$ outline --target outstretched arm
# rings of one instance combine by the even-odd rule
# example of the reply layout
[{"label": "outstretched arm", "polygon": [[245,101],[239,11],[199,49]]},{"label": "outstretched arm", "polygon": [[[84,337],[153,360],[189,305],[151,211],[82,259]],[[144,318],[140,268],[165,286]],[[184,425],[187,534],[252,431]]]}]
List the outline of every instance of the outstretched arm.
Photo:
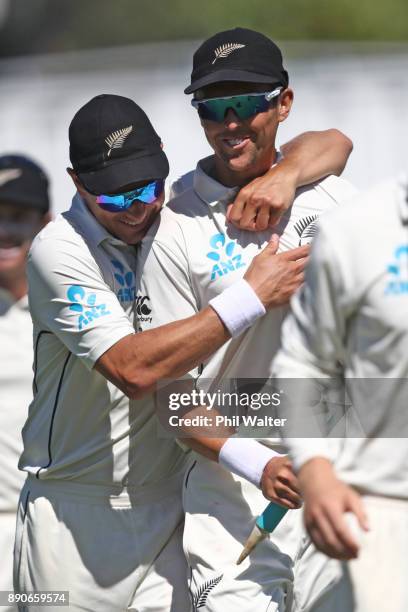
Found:
[{"label": "outstretched arm", "polygon": [[297,188],[313,182],[332,174],[339,176],[344,168],[353,147],[351,140],[336,128],[323,131],[312,131],[306,132],[296,137],[281,147],[283,158],[280,163],[273,167],[264,175],[255,179],[240,190],[234,202],[228,209],[228,219],[235,225],[243,229],[254,231],[262,231],[277,224],[285,211],[291,206]]},{"label": "outstretched arm", "polygon": [[[184,300],[179,302],[183,310],[179,312],[184,319],[136,334],[130,334],[118,341],[98,359],[95,366],[97,370],[132,399],[137,399],[154,390],[156,383],[160,380],[179,377],[199,365],[231,337],[223,322],[212,306],[208,306],[196,314],[192,308],[188,308],[188,303]],[[309,247],[301,247],[276,255],[279,240],[276,234],[262,252],[256,256],[243,277],[266,309],[286,304],[292,295],[303,281]],[[244,316],[248,301],[243,297],[230,304],[231,308]],[[168,274],[172,264],[171,260],[166,260]],[[161,291],[164,292],[165,278],[161,278]],[[164,266],[164,252],[158,267]],[[178,273],[174,267],[174,277]]]}]

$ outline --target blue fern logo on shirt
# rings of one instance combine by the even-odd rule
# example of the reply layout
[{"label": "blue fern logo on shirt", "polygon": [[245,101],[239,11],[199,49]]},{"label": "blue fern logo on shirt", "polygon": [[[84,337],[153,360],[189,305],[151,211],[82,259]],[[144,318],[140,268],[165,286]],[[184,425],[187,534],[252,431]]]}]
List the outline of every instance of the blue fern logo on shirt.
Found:
[{"label": "blue fern logo on shirt", "polygon": [[69,307],[70,310],[78,314],[78,329],[81,330],[92,322],[93,320],[110,314],[110,312],[107,308],[106,304],[96,304],[97,298],[96,293],[88,293],[82,286],[76,285],[71,285],[67,291],[67,298],[71,303]]},{"label": "blue fern logo on shirt", "polygon": [[228,241],[223,233],[218,233],[210,238],[210,245],[213,250],[207,253],[206,257],[214,262],[211,273],[211,281],[214,281],[217,277],[221,277],[247,265],[246,262],[242,262],[242,254],[236,251],[240,248],[235,241]]},{"label": "blue fern logo on shirt", "polygon": [[135,283],[135,277],[133,271],[126,271],[124,265],[120,261],[116,260],[111,260],[112,265],[113,265],[116,272],[114,272],[114,277],[120,286],[120,288],[117,294],[118,299],[121,303],[126,302],[133,302],[135,299],[136,290]]},{"label": "blue fern logo on shirt", "polygon": [[387,266],[388,282],[385,289],[385,295],[397,295],[408,294],[408,244],[402,245],[396,248],[394,255],[394,261]]}]

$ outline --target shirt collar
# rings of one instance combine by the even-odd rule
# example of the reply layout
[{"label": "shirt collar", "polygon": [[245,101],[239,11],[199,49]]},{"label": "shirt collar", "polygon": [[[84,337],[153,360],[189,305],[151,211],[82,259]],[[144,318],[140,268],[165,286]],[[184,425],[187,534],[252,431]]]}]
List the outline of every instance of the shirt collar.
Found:
[{"label": "shirt collar", "polygon": [[233,201],[239,189],[237,188],[226,187],[208,174],[210,164],[211,164],[214,156],[210,156],[198,162],[194,176],[193,187],[198,197],[209,205],[214,206],[220,203],[227,204]]},{"label": "shirt collar", "polygon": [[[213,162],[214,156],[212,155],[203,159],[198,162],[194,176],[193,185],[194,190],[199,197],[205,202],[212,207],[220,203],[226,205],[232,203],[239,191],[239,187],[226,187],[209,175],[209,169]],[[282,155],[278,149],[276,155],[276,160],[272,167],[278,163],[282,159]]]},{"label": "shirt collar", "polygon": [[69,220],[72,220],[75,225],[77,225],[82,232],[87,241],[98,247],[103,241],[108,241],[110,244],[124,246],[128,246],[124,242],[113,236],[101,225],[88,208],[81,196],[77,192],[72,201],[72,205],[68,212],[62,214]]}]

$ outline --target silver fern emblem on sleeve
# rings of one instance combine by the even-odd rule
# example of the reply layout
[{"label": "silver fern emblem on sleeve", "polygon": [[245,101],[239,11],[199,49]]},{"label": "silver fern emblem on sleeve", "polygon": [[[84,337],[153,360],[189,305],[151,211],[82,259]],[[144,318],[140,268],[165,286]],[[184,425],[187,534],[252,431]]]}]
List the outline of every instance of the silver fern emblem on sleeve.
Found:
[{"label": "silver fern emblem on sleeve", "polygon": [[112,149],[118,148],[122,148],[123,145],[126,139],[133,130],[133,126],[128,126],[128,127],[115,131],[105,138],[105,142],[109,148],[107,156],[110,157]]},{"label": "silver fern emblem on sleeve", "polygon": [[215,63],[217,59],[222,58],[224,58],[228,56],[233,52],[238,49],[245,47],[247,45],[235,43],[227,43],[215,49],[215,58],[212,63],[213,64]]}]

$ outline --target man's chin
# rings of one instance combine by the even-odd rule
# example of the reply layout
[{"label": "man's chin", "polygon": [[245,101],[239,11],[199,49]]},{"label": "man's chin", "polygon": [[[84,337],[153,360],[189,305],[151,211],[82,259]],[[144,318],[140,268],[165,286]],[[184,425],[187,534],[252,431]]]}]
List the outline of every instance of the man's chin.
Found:
[{"label": "man's chin", "polygon": [[231,171],[244,171],[249,169],[253,163],[253,156],[249,155],[245,152],[240,153],[242,154],[228,155],[224,155],[223,158],[224,163],[226,164]]},{"label": "man's chin", "polygon": [[144,226],[140,228],[136,227],[134,228],[130,228],[125,230],[121,228],[120,232],[116,232],[117,237],[125,243],[131,245],[135,245],[142,241],[149,228]]}]

